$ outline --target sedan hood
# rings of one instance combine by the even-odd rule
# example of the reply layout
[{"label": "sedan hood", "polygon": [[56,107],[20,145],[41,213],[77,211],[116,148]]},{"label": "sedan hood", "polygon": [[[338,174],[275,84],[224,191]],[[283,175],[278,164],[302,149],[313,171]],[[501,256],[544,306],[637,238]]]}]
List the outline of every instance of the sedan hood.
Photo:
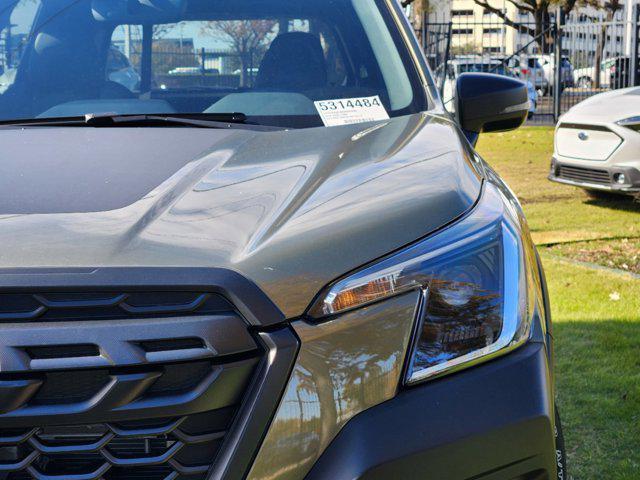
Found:
[{"label": "sedan hood", "polygon": [[457,129],[448,121],[426,115],[413,115],[375,124],[269,132],[175,128],[82,128],[38,127],[0,129],[0,138],[5,154],[0,165],[0,269],[28,267],[218,267],[237,271],[260,286],[289,319],[302,314],[319,290],[337,277],[420,238],[441,227],[470,209],[480,194],[481,181],[468,150]]},{"label": "sedan hood", "polygon": [[568,123],[581,123],[586,122],[600,124],[614,122],[637,115],[640,110],[640,88],[634,87],[625,89],[615,90],[593,96],[571,108],[566,114],[561,117],[561,122]]}]

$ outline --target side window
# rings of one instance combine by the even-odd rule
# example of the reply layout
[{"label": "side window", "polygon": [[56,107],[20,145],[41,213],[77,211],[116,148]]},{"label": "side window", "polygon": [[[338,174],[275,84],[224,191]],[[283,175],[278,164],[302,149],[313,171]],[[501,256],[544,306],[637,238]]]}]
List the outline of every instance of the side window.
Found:
[{"label": "side window", "polygon": [[114,30],[109,48],[107,54],[105,70],[106,80],[121,85],[133,93],[140,92],[140,65],[142,34],[142,27],[138,25],[120,25]]},{"label": "side window", "polygon": [[28,41],[40,4],[40,0],[18,0],[13,6],[8,15],[6,11],[0,12],[0,93],[2,93],[14,83],[17,69],[20,63],[23,53]]}]

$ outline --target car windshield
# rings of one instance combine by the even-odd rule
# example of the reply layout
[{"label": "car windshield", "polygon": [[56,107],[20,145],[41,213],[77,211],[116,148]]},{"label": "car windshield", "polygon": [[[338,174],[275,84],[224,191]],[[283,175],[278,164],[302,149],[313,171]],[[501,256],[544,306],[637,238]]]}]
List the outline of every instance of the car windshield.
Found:
[{"label": "car windshield", "polygon": [[503,64],[493,63],[467,63],[465,64],[460,64],[460,73],[492,73],[500,75],[508,75],[507,70]]},{"label": "car windshield", "polygon": [[319,102],[344,100],[342,107],[368,101],[381,107],[385,116],[401,116],[426,110],[428,104],[422,81],[386,0],[0,0],[0,120],[72,117],[90,114],[210,114],[236,112],[245,114],[248,123],[290,127],[322,126]]}]

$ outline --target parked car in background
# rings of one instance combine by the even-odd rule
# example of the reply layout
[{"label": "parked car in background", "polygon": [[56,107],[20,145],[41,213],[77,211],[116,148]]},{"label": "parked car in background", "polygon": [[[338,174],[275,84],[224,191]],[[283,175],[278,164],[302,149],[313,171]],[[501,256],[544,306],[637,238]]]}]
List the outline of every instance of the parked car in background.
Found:
[{"label": "parked car in background", "polygon": [[[610,85],[614,88],[622,88],[634,85],[631,83],[632,79],[631,62],[629,57],[616,57],[615,64],[611,67],[610,80]],[[638,58],[635,63],[636,69],[635,80],[637,86],[640,81],[640,58]]]},{"label": "parked car in background", "polygon": [[[553,55],[543,54],[545,55],[536,55],[531,57],[538,60],[542,68],[546,82],[546,88],[542,89],[544,94],[554,87],[555,71],[555,59]],[[575,83],[574,76],[574,68],[568,57],[562,57],[560,68],[560,80],[561,88],[573,87]]]},{"label": "parked car in background", "polygon": [[527,80],[526,82],[529,101],[529,111],[528,118],[530,118],[536,113],[538,104],[538,95],[539,97],[538,91],[531,82]]},{"label": "parked car in background", "polygon": [[640,191],[640,87],[616,90],[596,95],[576,105],[561,117],[555,133],[555,147],[549,179],[553,181],[585,188],[593,196],[597,197],[613,193],[637,195]]},{"label": "parked car in background", "polygon": [[194,67],[177,67],[169,71],[167,75],[174,76],[181,76],[206,75],[217,75],[220,73],[218,69],[207,69],[203,70],[200,66],[196,66]]},{"label": "parked car in background", "polygon": [[[443,101],[447,109],[451,112],[455,112],[455,88],[457,80],[462,74],[475,72],[488,73],[520,79],[527,85],[527,89],[529,101],[529,118],[537,111],[538,98],[538,94],[537,90],[531,81],[520,78],[516,71],[505,65],[504,61],[500,59],[478,56],[459,56],[449,62],[445,76],[442,92]],[[444,68],[442,68],[436,71],[436,76],[443,75]]]},{"label": "parked car in background", "polygon": [[594,88],[597,84],[596,80],[598,80],[597,75],[599,75],[599,87],[606,88],[622,88],[629,85],[628,75],[629,57],[613,57],[604,60],[600,63],[600,67],[596,73],[596,66],[586,67],[575,69],[573,74],[576,86],[582,88]]},{"label": "parked car in background", "polygon": [[538,58],[533,57],[514,57],[506,60],[508,65],[517,76],[517,77],[534,85],[537,90],[544,92],[548,90],[549,86],[548,79],[546,78],[544,70]]}]

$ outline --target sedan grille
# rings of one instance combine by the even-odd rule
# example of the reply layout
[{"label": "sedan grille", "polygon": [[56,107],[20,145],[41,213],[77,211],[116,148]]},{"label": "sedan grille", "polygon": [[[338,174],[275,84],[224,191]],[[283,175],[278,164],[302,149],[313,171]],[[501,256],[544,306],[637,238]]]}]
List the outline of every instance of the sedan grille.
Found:
[{"label": "sedan grille", "polygon": [[569,166],[562,165],[558,167],[557,176],[564,179],[575,181],[582,183],[587,183],[609,185],[611,182],[609,174],[606,170]]}]

